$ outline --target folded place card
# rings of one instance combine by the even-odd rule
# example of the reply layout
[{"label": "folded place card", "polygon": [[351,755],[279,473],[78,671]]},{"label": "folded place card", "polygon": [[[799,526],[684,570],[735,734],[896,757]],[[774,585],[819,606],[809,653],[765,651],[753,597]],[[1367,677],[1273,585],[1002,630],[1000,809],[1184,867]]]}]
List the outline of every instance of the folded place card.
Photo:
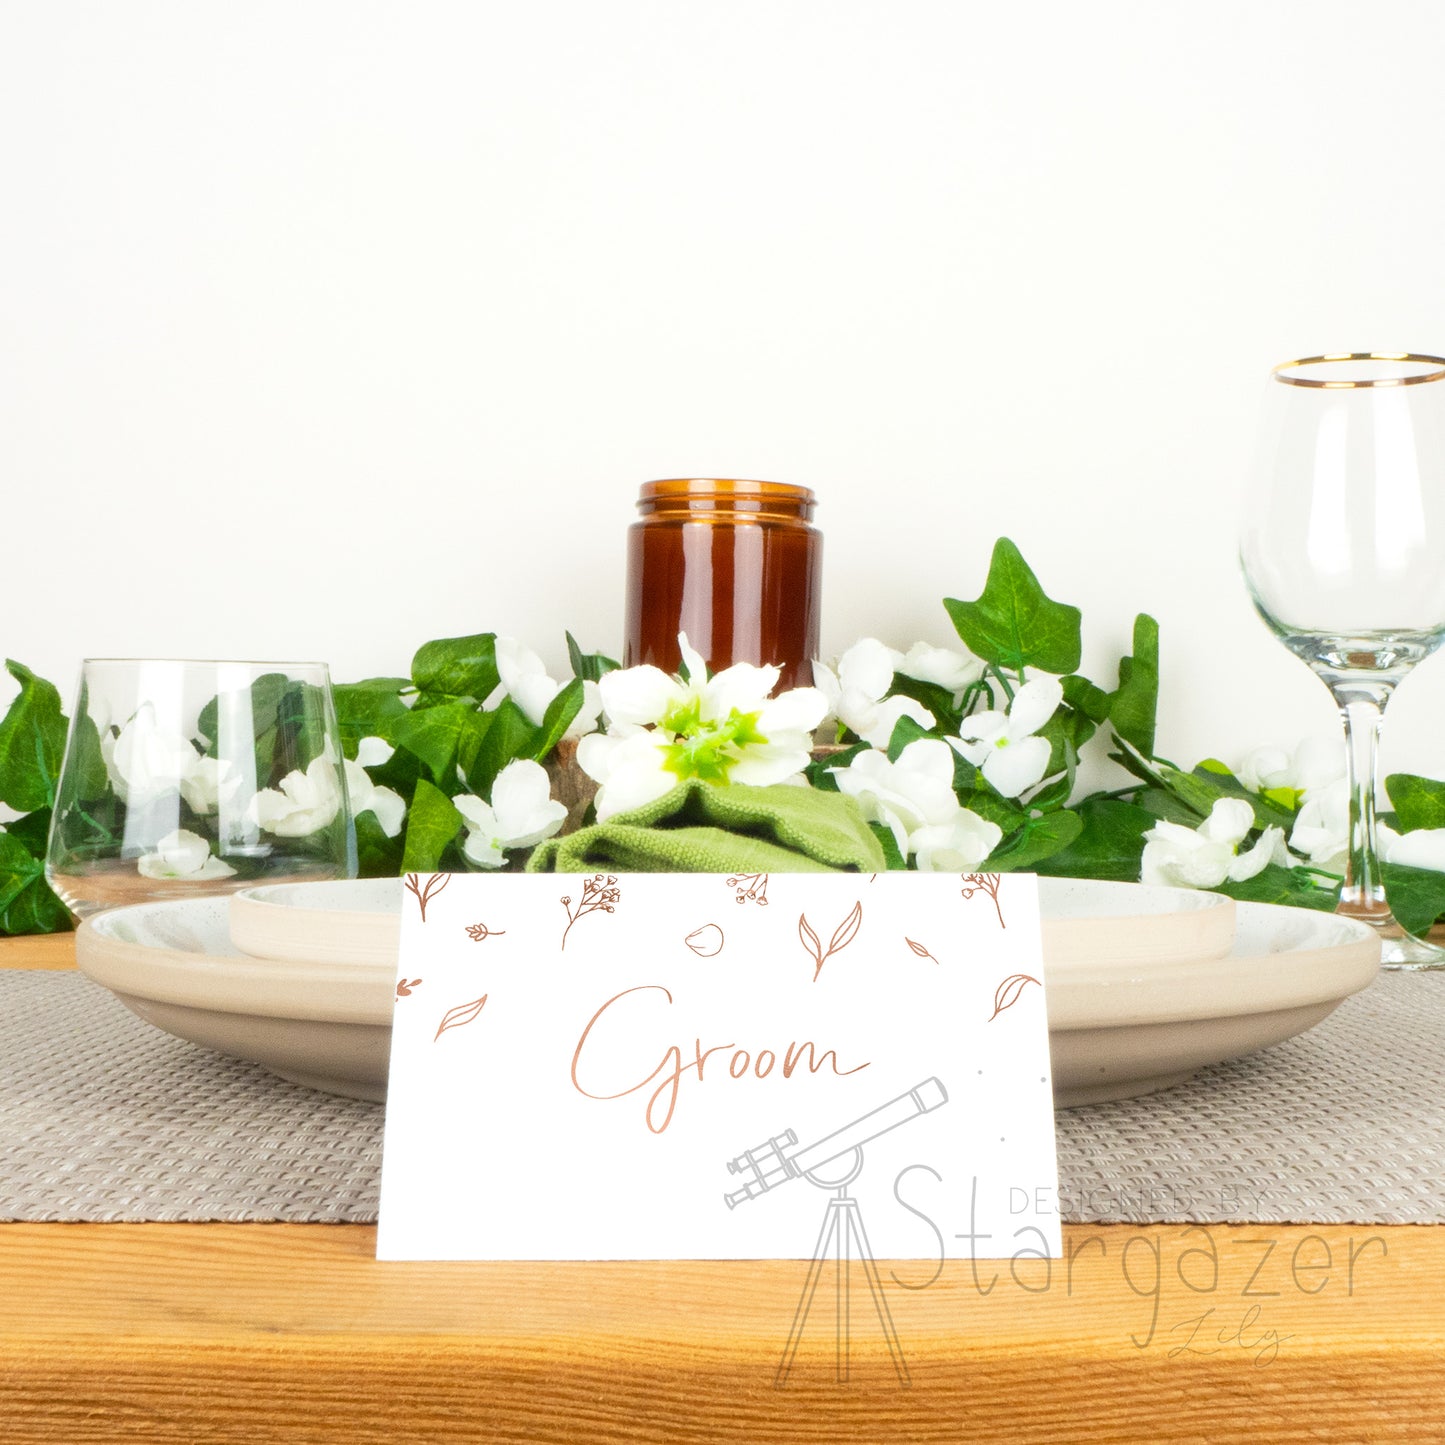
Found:
[{"label": "folded place card", "polygon": [[378,1256],[389,1259],[710,1259],[806,1257],[834,1225],[875,1258],[999,1257],[1060,1254],[1050,1073],[1036,881],[1031,875],[837,874],[411,875],[406,884],[385,1135]]}]

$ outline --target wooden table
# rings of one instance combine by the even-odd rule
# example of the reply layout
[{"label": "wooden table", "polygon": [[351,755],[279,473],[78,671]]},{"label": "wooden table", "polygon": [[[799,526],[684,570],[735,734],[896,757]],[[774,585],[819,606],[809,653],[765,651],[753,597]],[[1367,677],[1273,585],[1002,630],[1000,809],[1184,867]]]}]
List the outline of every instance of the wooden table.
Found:
[{"label": "wooden table", "polygon": [[[0,1225],[0,1439],[5,1445],[206,1442],[210,1445],[499,1441],[1067,1441],[1174,1442],[1437,1441],[1445,1438],[1445,1229],[1431,1227],[1065,1226],[1066,1261],[1005,1265],[953,1263],[928,1288],[887,1291],[912,1383],[903,1389],[863,1298],[854,1301],[851,1380],[836,1383],[831,1308],[817,1309],[789,1385],[775,1389],[774,1374],[792,1319],[804,1267],[796,1263],[591,1265],[377,1264],[370,1226]],[[0,944],[0,967],[71,967],[69,938]],[[901,1261],[882,1268],[918,1284],[930,1267]]]}]

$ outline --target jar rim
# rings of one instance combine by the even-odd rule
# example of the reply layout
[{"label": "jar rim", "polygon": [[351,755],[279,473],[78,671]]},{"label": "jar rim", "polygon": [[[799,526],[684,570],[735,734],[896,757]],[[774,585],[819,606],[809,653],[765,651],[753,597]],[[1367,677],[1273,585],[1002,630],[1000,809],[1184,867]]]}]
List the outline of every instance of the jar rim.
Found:
[{"label": "jar rim", "polygon": [[640,486],[639,501],[681,499],[685,497],[728,496],[790,500],[809,505],[816,504],[815,494],[810,488],[796,484],[747,479],[689,477],[649,481]]}]

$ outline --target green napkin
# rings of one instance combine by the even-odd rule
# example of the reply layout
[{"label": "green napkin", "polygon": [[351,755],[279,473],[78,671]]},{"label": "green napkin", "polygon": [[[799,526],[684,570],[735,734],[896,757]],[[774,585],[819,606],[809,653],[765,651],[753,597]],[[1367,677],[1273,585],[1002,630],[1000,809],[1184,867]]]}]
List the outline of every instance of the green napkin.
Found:
[{"label": "green napkin", "polygon": [[882,849],[852,799],[837,793],[796,786],[714,786],[692,778],[652,803],[563,837],[542,842],[525,865],[528,872],[586,873],[599,871],[752,873],[828,871],[881,872],[887,865]]}]

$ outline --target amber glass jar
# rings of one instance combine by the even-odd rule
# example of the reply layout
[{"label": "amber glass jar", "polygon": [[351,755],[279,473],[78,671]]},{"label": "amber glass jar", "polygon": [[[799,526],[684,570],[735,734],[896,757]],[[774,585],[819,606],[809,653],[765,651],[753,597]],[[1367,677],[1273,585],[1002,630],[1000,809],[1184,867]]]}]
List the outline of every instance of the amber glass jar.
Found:
[{"label": "amber glass jar", "polygon": [[681,630],[715,671],[737,661],[781,666],[780,689],[811,684],[819,633],[821,533],[810,524],[816,502],[810,489],[786,484],[747,480],[679,479],[649,482],[642,487],[637,505],[642,518],[630,527],[624,665],[651,664],[674,673],[681,662],[677,636]]}]

